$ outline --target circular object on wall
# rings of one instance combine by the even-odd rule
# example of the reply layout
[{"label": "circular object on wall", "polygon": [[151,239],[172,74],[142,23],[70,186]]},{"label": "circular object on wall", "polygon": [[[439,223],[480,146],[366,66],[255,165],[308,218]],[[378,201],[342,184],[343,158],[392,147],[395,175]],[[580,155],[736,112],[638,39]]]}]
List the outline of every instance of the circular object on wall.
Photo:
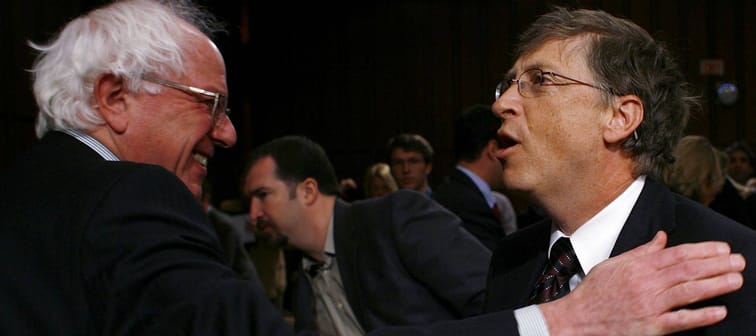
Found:
[{"label": "circular object on wall", "polygon": [[717,89],[717,95],[719,102],[725,105],[729,106],[734,105],[737,101],[739,92],[738,88],[735,84],[726,82],[719,85]]}]

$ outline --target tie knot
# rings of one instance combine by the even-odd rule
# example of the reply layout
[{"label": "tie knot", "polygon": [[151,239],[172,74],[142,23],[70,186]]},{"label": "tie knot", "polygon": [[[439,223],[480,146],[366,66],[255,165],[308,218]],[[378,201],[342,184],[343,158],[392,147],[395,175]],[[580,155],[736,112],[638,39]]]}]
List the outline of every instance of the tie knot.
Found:
[{"label": "tie knot", "polygon": [[563,276],[571,276],[579,272],[580,266],[575,252],[569,238],[563,237],[558,239],[552,247],[549,260],[552,266]]},{"label": "tie knot", "polygon": [[534,304],[548,302],[559,298],[569,293],[569,279],[582,270],[569,239],[564,237],[557,240],[551,249],[549,261],[539,279],[530,297],[530,302]]}]

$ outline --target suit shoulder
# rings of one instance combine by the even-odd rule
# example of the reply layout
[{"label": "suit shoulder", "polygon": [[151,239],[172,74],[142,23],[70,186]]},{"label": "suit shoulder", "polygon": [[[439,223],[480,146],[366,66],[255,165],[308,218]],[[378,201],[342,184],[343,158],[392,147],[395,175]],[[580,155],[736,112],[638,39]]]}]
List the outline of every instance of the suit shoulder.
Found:
[{"label": "suit shoulder", "polygon": [[435,204],[431,198],[424,194],[413,190],[403,189],[398,190],[390,193],[382,197],[367,200],[355,203],[357,204],[366,204],[370,203],[389,204],[401,205],[404,204]]},{"label": "suit shoulder", "polygon": [[674,231],[670,233],[670,244],[679,243],[709,240],[718,240],[725,241],[731,244],[736,251],[738,247],[745,247],[752,244],[756,239],[756,231],[721,214],[696,202],[679,195],[675,194],[676,219],[677,225]]}]

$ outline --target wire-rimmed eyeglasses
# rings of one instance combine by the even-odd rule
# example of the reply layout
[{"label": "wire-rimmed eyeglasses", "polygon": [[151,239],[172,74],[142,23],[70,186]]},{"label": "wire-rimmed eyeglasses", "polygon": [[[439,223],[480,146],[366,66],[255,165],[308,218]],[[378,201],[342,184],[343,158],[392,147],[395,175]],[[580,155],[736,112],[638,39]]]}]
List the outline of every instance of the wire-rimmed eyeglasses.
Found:
[{"label": "wire-rimmed eyeglasses", "polygon": [[588,83],[553,72],[540,70],[542,69],[535,68],[526,70],[520,74],[519,78],[504,79],[496,86],[495,97],[497,101],[501,96],[511,85],[516,83],[519,94],[524,97],[531,98],[540,96],[546,92],[545,86],[583,85],[601,90],[606,90],[598,85]]},{"label": "wire-rimmed eyeglasses", "polygon": [[210,91],[162,79],[151,76],[142,76],[143,80],[171,88],[176,89],[189,94],[197,94],[212,98],[210,99],[199,101],[210,108],[210,113],[215,126],[219,125],[223,119],[230,114],[230,110],[227,106],[227,96],[223,94]]},{"label": "wire-rimmed eyeglasses", "polygon": [[[547,90],[543,87],[550,86],[582,85],[609,92],[611,91],[600,86],[582,81],[563,75],[554,72],[546,71],[536,68],[526,70],[520,74],[519,78],[505,79],[500,82],[496,87],[495,94],[495,100],[498,100],[501,96],[512,84],[517,83],[518,92],[522,97],[531,98],[537,97],[543,95]],[[637,130],[633,130],[633,137],[636,141],[639,139]]]}]

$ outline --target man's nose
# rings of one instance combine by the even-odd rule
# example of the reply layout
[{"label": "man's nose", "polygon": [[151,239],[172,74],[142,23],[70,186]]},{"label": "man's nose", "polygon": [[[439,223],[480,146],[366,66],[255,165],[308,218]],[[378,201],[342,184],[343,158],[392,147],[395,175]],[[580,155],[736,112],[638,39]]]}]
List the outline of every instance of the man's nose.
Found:
[{"label": "man's nose", "polygon": [[259,218],[263,216],[262,208],[259,201],[258,201],[254,198],[253,197],[250,201],[249,209],[249,217],[251,222],[254,223]]},{"label": "man's nose", "polygon": [[222,119],[216,124],[214,126],[209,133],[210,137],[217,146],[225,148],[229,148],[235,144],[237,140],[237,136],[235,128],[228,115],[224,115]]}]

